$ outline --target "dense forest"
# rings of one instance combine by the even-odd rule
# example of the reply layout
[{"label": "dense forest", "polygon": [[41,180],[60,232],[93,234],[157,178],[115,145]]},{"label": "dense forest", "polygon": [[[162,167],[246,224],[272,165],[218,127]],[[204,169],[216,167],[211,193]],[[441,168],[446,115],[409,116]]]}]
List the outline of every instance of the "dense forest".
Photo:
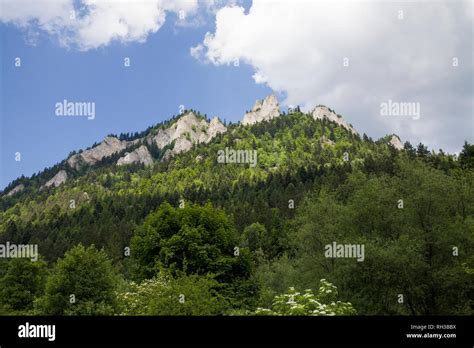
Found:
[{"label": "dense forest", "polygon": [[[67,168],[65,161],[30,178],[18,178],[9,188],[22,183],[26,188],[18,195],[0,197],[0,243],[37,244],[40,256],[36,262],[24,258],[0,259],[0,314],[7,315],[386,315],[472,315],[474,311],[474,146],[466,142],[457,156],[429,150],[421,143],[415,146],[407,142],[401,151],[388,144],[389,136],[375,141],[364,134],[360,136],[327,120],[316,120],[297,109],[293,113],[249,126],[230,124],[226,133],[218,134],[209,144],[199,144],[167,161],[161,161],[165,150],[147,145],[155,160],[151,166],[136,164],[118,166],[114,164],[123,153],[118,153],[94,165],[71,172],[68,181],[59,187],[41,188],[57,169]],[[257,150],[258,165],[218,163],[217,152],[225,148]],[[364,246],[364,259],[327,257],[325,247],[334,243]],[[121,135],[121,139],[135,139],[162,126],[141,133]]]}]

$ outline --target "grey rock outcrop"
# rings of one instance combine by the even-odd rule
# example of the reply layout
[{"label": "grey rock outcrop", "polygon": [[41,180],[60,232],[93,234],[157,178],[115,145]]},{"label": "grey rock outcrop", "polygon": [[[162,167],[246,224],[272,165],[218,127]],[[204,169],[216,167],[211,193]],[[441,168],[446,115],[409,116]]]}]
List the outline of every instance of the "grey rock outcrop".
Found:
[{"label": "grey rock outcrop", "polygon": [[210,122],[209,127],[207,131],[208,138],[206,142],[208,142],[214,138],[217,134],[222,133],[226,133],[227,129],[220,121],[218,117],[214,117]]},{"label": "grey rock outcrop", "polygon": [[[157,133],[145,137],[131,141],[121,140],[112,136],[107,136],[99,145],[72,156],[67,161],[68,165],[74,169],[79,169],[85,165],[94,165],[104,158],[125,150],[141,141],[146,141],[148,145],[155,144],[160,150],[174,142],[173,148],[165,153],[164,159],[166,160],[181,152],[185,152],[192,148],[193,144],[210,142],[217,134],[226,132],[227,128],[223,125],[217,117],[208,122],[204,119],[199,118],[192,112],[188,112],[166,129],[160,128]],[[139,162],[149,166],[154,160],[145,145],[138,148],[122,157],[117,161],[117,165],[122,165]]]},{"label": "grey rock outcrop", "polygon": [[188,112],[188,113],[179,118],[176,122],[166,129],[160,129],[156,135],[147,140],[150,145],[153,141],[159,149],[161,149],[174,142],[173,148],[166,151],[162,159],[164,161],[168,160],[175,155],[190,150],[194,144],[205,143],[209,143],[217,134],[226,132],[227,128],[221,123],[217,117],[214,118],[209,122],[203,119],[199,119],[193,112]]},{"label": "grey rock outcrop", "polygon": [[183,152],[186,152],[192,148],[193,144],[193,142],[184,137],[181,137],[176,140],[174,147],[172,151],[173,155],[176,154]]},{"label": "grey rock outcrop", "polygon": [[133,163],[141,163],[145,165],[145,166],[149,165],[153,163],[153,159],[148,149],[145,145],[143,145],[131,152],[126,154],[117,161],[117,165],[125,165]]},{"label": "grey rock outcrop", "polygon": [[403,142],[402,144],[401,140],[398,135],[394,134],[393,134],[389,142],[389,144],[393,146],[394,148],[398,150],[402,150],[404,147]]},{"label": "grey rock outcrop", "polygon": [[270,120],[276,117],[280,116],[280,108],[277,99],[275,95],[271,95],[262,100],[257,100],[252,110],[252,111],[245,113],[242,123],[244,125],[249,125],[264,121]]},{"label": "grey rock outcrop", "polygon": [[333,146],[335,145],[335,142],[323,135],[320,139],[321,144],[323,144]]},{"label": "grey rock outcrop", "polygon": [[49,187],[54,186],[52,187],[57,187],[61,185],[66,182],[67,178],[67,174],[65,170],[60,170],[54,177],[47,182],[45,183],[44,187]]},{"label": "grey rock outcrop", "polygon": [[161,160],[163,162],[167,161],[171,159],[173,155],[173,151],[169,149],[167,149],[164,154]]},{"label": "grey rock outcrop", "polygon": [[18,184],[20,185],[15,186],[13,189],[8,192],[6,196],[8,196],[10,197],[24,190],[25,186],[22,184]]},{"label": "grey rock outcrop", "polygon": [[108,156],[110,156],[125,149],[129,146],[135,143],[135,142],[122,141],[112,136],[108,136],[98,145],[88,150],[83,151],[82,153],[76,154],[70,157],[67,161],[68,164],[71,168],[78,169],[85,164],[89,165],[93,165]]},{"label": "grey rock outcrop", "polygon": [[322,105],[319,105],[313,110],[311,114],[314,119],[316,120],[321,119],[326,119],[330,121],[332,121],[341,126],[345,128],[355,134],[359,133],[348,123],[341,117],[343,116],[338,115],[327,107]]}]

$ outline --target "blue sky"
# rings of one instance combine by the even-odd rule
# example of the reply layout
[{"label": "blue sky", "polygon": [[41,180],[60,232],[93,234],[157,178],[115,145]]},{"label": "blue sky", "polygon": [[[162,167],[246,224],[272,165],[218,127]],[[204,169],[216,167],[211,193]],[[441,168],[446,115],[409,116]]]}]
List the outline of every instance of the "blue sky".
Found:
[{"label": "blue sky", "polygon": [[[288,1],[254,0],[3,0],[0,4],[1,67],[0,86],[0,190],[17,177],[30,175],[65,159],[71,151],[87,147],[113,133],[141,131],[178,113],[180,105],[234,122],[242,119],[244,112],[252,107],[256,99],[276,93],[283,111],[289,105],[300,105],[305,112],[320,104],[327,105],[340,114],[360,132],[376,138],[395,133],[414,144],[422,142],[431,149],[459,153],[465,140],[474,143],[473,41],[473,1],[360,1]],[[55,116],[55,104],[65,99],[74,102],[95,102],[96,119]],[[415,103],[420,106],[421,117],[403,117],[382,114],[380,107],[388,102]],[[15,67],[15,57],[21,57],[22,67]],[[124,67],[124,57],[130,57],[131,67]],[[21,161],[15,161],[15,152],[21,152]],[[239,59],[239,67],[234,66],[234,59]]]}]

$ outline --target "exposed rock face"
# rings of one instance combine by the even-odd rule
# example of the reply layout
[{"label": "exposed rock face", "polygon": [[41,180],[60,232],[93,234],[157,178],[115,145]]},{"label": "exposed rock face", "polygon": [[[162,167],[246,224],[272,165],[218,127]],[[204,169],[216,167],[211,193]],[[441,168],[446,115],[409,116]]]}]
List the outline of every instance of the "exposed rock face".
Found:
[{"label": "exposed rock face", "polygon": [[404,147],[404,146],[400,139],[397,135],[393,134],[389,142],[389,144],[393,146],[394,148],[398,150],[402,150]]},{"label": "exposed rock face", "polygon": [[[168,159],[179,153],[188,151],[195,143],[208,143],[219,133],[225,133],[227,129],[216,116],[209,122],[203,119],[199,119],[193,112],[188,112],[177,120],[173,125],[165,129],[160,129],[156,135],[150,135],[145,138],[128,141],[122,141],[115,137],[111,136],[106,137],[100,144],[90,149],[74,155],[66,161],[71,168],[78,169],[85,165],[93,165],[105,158],[123,150],[145,139],[150,146],[153,142],[161,149],[175,141],[175,144],[172,150],[165,153],[164,159]],[[122,157],[117,161],[117,165],[121,165],[139,162],[149,166],[154,160],[145,145]]]},{"label": "exposed rock face", "polygon": [[338,115],[327,107],[325,106],[320,105],[315,108],[312,112],[312,116],[315,120],[320,119],[327,119],[334,122],[340,126],[344,127],[345,128],[355,134],[359,133],[339,115]]},{"label": "exposed rock face", "polygon": [[99,145],[94,147],[79,154],[75,154],[68,159],[67,162],[71,168],[78,169],[85,164],[92,165],[98,162],[104,158],[118,152],[122,151],[135,142],[120,141],[120,140],[112,136],[108,136]]},{"label": "exposed rock face", "polygon": [[163,156],[161,160],[163,162],[167,161],[171,159],[173,155],[173,151],[169,149],[167,149]]},{"label": "exposed rock face", "polygon": [[145,165],[145,166],[149,165],[153,163],[153,159],[148,149],[145,145],[143,145],[138,148],[122,157],[117,161],[117,165],[124,165],[134,163],[141,163]]},{"label": "exposed rock face", "polygon": [[320,138],[320,142],[323,144],[330,145],[330,146],[334,146],[335,144],[335,142],[325,136],[323,136]]},{"label": "exposed rock face", "polygon": [[7,196],[11,197],[12,196],[24,190],[24,188],[25,188],[23,184],[20,184],[18,185],[8,192]]},{"label": "exposed rock face", "polygon": [[208,142],[212,139],[219,133],[225,133],[228,129],[222,124],[218,118],[219,117],[214,117],[210,122],[209,127],[207,131],[208,139],[206,142]]},{"label": "exposed rock face", "polygon": [[280,110],[279,105],[277,99],[275,95],[267,96],[264,100],[257,100],[251,112],[245,113],[242,123],[244,125],[248,125],[263,121],[270,120],[280,115]]},{"label": "exposed rock face", "polygon": [[67,174],[65,170],[60,170],[55,176],[44,185],[44,187],[49,187],[54,186],[52,187],[57,187],[66,182],[67,178]]},{"label": "exposed rock face", "polygon": [[184,137],[181,137],[176,140],[173,150],[172,149],[173,155],[176,154],[183,152],[186,152],[192,148],[193,144],[191,141]]},{"label": "exposed rock face", "polygon": [[210,122],[198,118],[192,111],[180,117],[178,121],[165,130],[161,129],[157,132],[159,133],[153,137],[148,139],[148,143],[154,142],[158,148],[163,148],[175,141],[174,146],[172,150],[167,150],[162,160],[167,160],[176,154],[190,150],[194,144],[210,142],[218,133],[223,133],[227,131],[227,128],[221,123],[217,117],[213,118]]}]

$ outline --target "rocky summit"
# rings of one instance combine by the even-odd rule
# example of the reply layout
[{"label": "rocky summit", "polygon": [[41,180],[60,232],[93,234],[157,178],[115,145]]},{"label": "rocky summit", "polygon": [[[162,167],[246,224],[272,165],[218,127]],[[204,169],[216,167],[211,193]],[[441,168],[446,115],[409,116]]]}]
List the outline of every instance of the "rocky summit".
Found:
[{"label": "rocky summit", "polygon": [[393,146],[394,148],[398,150],[402,150],[404,147],[404,146],[400,139],[398,135],[394,134],[393,134],[390,139],[389,144]]},{"label": "rocky summit", "polygon": [[249,125],[254,124],[258,122],[270,120],[276,117],[280,116],[280,108],[277,99],[275,95],[271,95],[261,100],[257,100],[252,110],[252,111],[245,113],[242,123],[244,125]]},{"label": "rocky summit", "polygon": [[[190,151],[196,145],[209,143],[219,135],[227,132],[227,128],[216,116],[210,120],[195,111],[185,111],[178,117],[152,127],[140,134],[134,136],[128,135],[122,135],[118,136],[110,135],[97,145],[72,155],[53,171],[54,176],[46,175],[37,188],[59,187],[68,180],[73,181],[75,177],[83,175],[80,170],[86,166],[99,166],[105,163],[120,166],[139,164],[150,166],[155,162],[167,162],[177,155]],[[269,122],[277,117],[281,116],[280,108],[276,95],[270,95],[261,100],[257,100],[250,112],[245,113],[242,123],[243,126],[248,126],[263,122]],[[318,105],[311,112],[305,113],[297,112],[316,121],[328,121],[336,124],[329,127],[342,127],[358,137],[358,132],[343,117],[324,105]],[[20,194],[29,186],[18,180],[6,189],[6,196],[12,197]],[[397,135],[393,134],[386,137],[386,143],[398,150],[403,150],[403,144]],[[338,139],[332,139],[329,134],[319,135],[317,140],[320,144],[332,147],[336,145]],[[237,136],[232,141],[236,144],[246,140],[241,136]],[[199,155],[194,158],[196,163],[201,163],[206,156]],[[233,130],[234,135],[239,127]]]},{"label": "rocky summit", "polygon": [[327,107],[323,105],[319,105],[311,112],[312,116],[315,120],[322,119],[326,119],[335,123],[345,128],[355,134],[359,133],[348,123],[343,119],[341,115],[336,114],[334,111]]},{"label": "rocky summit", "polygon": [[163,160],[168,160],[175,155],[179,153],[185,152],[192,148],[193,144],[205,143],[209,143],[217,134],[226,132],[227,128],[221,123],[217,117],[213,118],[209,123],[204,119],[198,118],[194,112],[188,112],[182,116],[174,123],[166,129],[160,129],[156,135],[147,139],[148,144],[155,143],[158,148],[161,149],[168,145],[170,145],[174,142],[173,148],[166,151]]}]

